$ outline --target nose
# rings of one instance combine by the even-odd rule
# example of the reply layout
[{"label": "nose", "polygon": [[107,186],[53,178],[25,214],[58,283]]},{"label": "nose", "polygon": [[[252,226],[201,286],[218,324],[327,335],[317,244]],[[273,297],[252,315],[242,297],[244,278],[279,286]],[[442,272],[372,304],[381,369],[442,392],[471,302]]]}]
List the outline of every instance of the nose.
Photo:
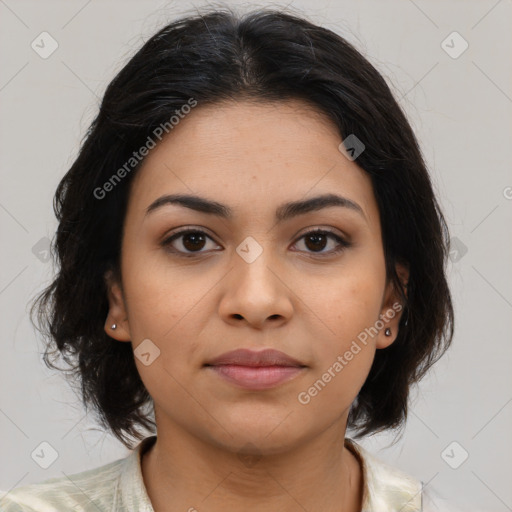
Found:
[{"label": "nose", "polygon": [[[284,324],[291,318],[293,311],[293,284],[287,281],[287,277],[283,268],[272,254],[270,249],[260,250],[250,240],[245,247],[242,243],[234,256],[232,268],[223,281],[222,298],[219,305],[219,312],[225,321],[239,323],[243,321],[256,328],[262,329],[265,324],[271,322],[275,326]],[[240,257],[239,252],[243,252]],[[288,276],[288,281],[292,280]]]}]

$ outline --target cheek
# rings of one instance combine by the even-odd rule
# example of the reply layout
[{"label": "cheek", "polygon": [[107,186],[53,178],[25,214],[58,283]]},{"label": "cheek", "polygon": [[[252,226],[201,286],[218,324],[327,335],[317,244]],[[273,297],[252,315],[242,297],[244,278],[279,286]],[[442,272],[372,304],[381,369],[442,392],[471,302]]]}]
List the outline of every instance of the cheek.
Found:
[{"label": "cheek", "polygon": [[318,364],[314,369],[313,388],[306,392],[319,408],[319,412],[331,399],[335,403],[349,405],[353,400],[366,379],[375,355],[376,331],[374,327],[379,317],[385,281],[385,276],[377,261],[365,262],[363,258],[358,258],[358,264],[348,265],[332,279],[316,288],[316,293],[310,295],[311,302],[307,301],[313,311],[320,312],[318,316],[322,324],[322,335],[316,337],[315,348]]},{"label": "cheek", "polygon": [[327,410],[332,420],[336,419],[340,413],[348,409],[368,376],[375,354],[375,332],[370,329],[378,319],[379,309],[379,287],[372,283],[361,280],[354,276],[348,281],[340,280],[337,287],[329,286],[330,291],[325,293],[315,306],[321,313],[323,335],[316,337],[314,349],[317,364],[312,369],[311,377],[297,396],[298,402],[307,408],[308,414],[318,417],[325,415]]},{"label": "cheek", "polygon": [[149,339],[156,347],[155,352],[158,356],[151,365],[146,366],[139,360],[135,359],[139,372],[149,391],[161,389],[164,384],[167,389],[174,381],[169,374],[181,382],[186,378],[186,369],[198,364],[199,335],[203,326],[198,319],[209,316],[205,309],[209,305],[203,296],[215,283],[214,279],[210,284],[206,276],[202,278],[194,278],[186,270],[178,271],[172,265],[162,265],[162,256],[135,250],[123,262],[124,287],[132,344],[135,350],[143,340]]},{"label": "cheek", "polygon": [[334,422],[341,416],[348,413],[350,407],[356,398],[368,375],[375,352],[374,347],[361,345],[355,352],[348,350],[351,355],[349,361],[344,352],[334,357],[312,377],[308,386],[300,390],[296,398],[308,418],[321,418],[328,423]]},{"label": "cheek", "polygon": [[384,287],[384,276],[377,267],[365,266],[358,267],[354,266],[347,266],[345,271],[341,272],[327,283],[312,297],[315,310],[321,312],[320,317],[329,329],[331,339],[337,339],[334,345],[337,350],[341,350],[348,343],[366,329],[375,324],[379,317]]},{"label": "cheek", "polygon": [[368,287],[363,286],[357,282],[357,286],[345,288],[337,294],[330,303],[329,307],[326,312],[333,325],[333,330],[344,340],[353,339],[366,329],[373,325],[377,321],[379,317],[381,297],[380,290],[374,286]]},{"label": "cheek", "polygon": [[195,308],[200,307],[200,299],[208,288],[208,283],[203,279],[192,278],[186,270],[181,271],[171,264],[167,263],[159,250],[149,251],[135,248],[131,250],[127,247],[125,260],[123,264],[125,291],[130,327],[140,334],[146,336],[152,335],[158,338],[165,338],[171,334]]}]

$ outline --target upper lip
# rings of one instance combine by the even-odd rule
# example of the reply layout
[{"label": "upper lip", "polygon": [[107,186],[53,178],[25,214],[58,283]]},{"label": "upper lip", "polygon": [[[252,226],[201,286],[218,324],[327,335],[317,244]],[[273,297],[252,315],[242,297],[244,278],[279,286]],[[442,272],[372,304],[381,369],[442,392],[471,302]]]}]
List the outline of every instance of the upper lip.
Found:
[{"label": "upper lip", "polygon": [[207,362],[205,366],[226,365],[234,365],[258,367],[273,366],[294,366],[301,367],[305,366],[301,362],[282,352],[274,349],[267,349],[260,351],[256,351],[248,349],[239,349],[224,353],[217,357]]}]

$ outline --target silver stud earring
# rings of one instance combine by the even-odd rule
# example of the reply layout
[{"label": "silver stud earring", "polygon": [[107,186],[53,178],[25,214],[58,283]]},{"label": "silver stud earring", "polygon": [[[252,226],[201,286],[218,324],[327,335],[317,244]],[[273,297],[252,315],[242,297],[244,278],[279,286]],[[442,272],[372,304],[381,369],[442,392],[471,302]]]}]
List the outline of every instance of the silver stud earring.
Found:
[{"label": "silver stud earring", "polygon": [[391,336],[391,332],[390,328],[386,328],[385,333],[386,336]]},{"label": "silver stud earring", "polygon": [[118,327],[117,326],[114,322],[114,324],[112,324],[111,329],[114,330]]}]

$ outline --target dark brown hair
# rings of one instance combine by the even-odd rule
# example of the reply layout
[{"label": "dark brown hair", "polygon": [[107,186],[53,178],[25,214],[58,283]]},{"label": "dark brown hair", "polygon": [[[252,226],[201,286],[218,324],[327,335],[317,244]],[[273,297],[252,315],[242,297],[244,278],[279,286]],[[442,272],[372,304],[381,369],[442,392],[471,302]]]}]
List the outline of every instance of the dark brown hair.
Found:
[{"label": "dark brown hair", "polygon": [[[59,270],[53,282],[36,298],[31,313],[37,312],[39,328],[47,339],[44,361],[49,367],[56,368],[51,355],[61,356],[70,366],[69,372],[80,385],[84,407],[92,406],[99,422],[128,447],[133,447],[130,437],[142,439],[138,426],[154,432],[152,401],[137,371],[131,344],[116,342],[105,333],[104,324],[109,311],[104,276],[110,268],[119,275],[120,247],[130,182],[141,164],[137,165],[102,198],[95,194],[153,133],[193,97],[199,106],[243,99],[268,102],[302,99],[333,121],[343,139],[353,133],[365,146],[356,163],[370,175],[380,214],[387,275],[400,292],[404,308],[397,339],[388,348],[377,351],[370,373],[351,409],[348,427],[356,430],[357,437],[385,429],[400,428],[406,418],[410,388],[444,352],[453,338],[453,309],[445,272],[449,235],[413,130],[382,76],[352,45],[339,35],[295,15],[276,10],[257,10],[240,16],[227,7],[186,16],[165,26],[145,43],[107,86],[98,114],[86,133],[78,156],[59,184],[53,202],[59,225],[51,250]],[[394,268],[397,261],[408,265],[410,273],[406,298]]]}]

